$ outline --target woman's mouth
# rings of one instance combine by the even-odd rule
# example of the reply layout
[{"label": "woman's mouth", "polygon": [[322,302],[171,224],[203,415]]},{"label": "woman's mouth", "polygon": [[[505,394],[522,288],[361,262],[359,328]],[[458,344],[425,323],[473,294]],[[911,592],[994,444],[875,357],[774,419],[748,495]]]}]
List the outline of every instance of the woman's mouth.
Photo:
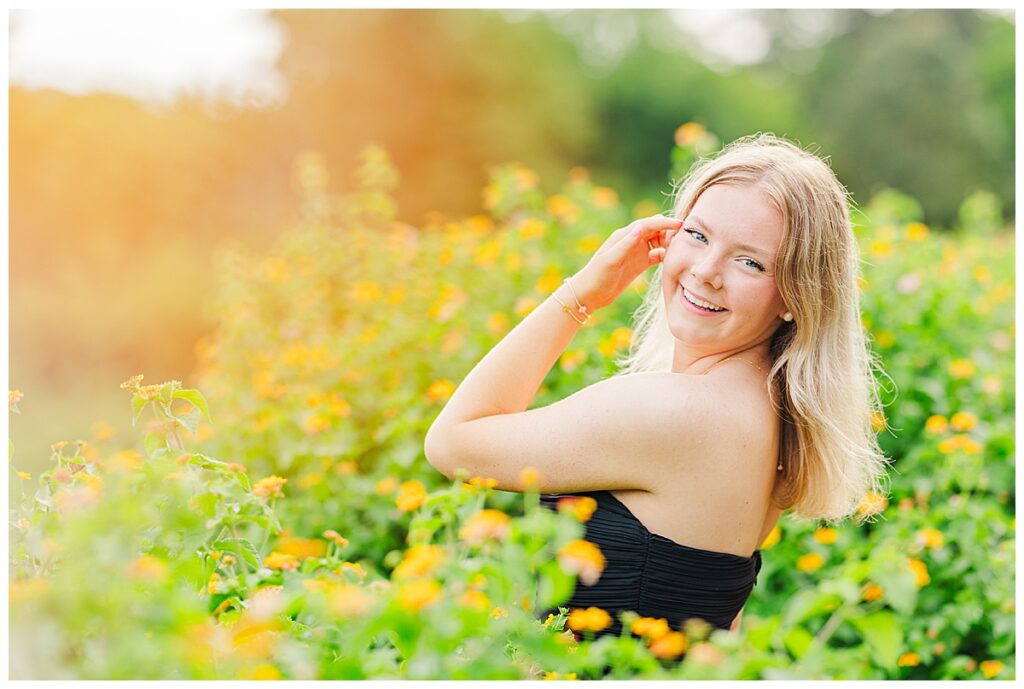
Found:
[{"label": "woman's mouth", "polygon": [[703,315],[714,315],[726,312],[727,309],[712,304],[691,294],[687,289],[680,284],[680,288],[682,295],[682,300],[689,309]]}]

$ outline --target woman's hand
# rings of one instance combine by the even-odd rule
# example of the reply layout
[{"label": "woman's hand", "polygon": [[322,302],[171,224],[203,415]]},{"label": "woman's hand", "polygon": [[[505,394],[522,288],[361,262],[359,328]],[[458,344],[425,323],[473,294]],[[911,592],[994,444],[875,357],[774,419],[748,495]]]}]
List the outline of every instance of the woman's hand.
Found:
[{"label": "woman's hand", "polygon": [[636,220],[625,227],[614,231],[579,272],[571,280],[580,297],[581,302],[593,311],[613,303],[624,290],[647,268],[663,260],[669,244],[681,226],[681,221],[660,214]]}]

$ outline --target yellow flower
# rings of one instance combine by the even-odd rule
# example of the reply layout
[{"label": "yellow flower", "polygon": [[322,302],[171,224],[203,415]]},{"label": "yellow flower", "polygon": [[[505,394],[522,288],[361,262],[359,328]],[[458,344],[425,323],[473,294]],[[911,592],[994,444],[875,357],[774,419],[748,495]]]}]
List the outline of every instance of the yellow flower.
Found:
[{"label": "yellow flower", "polygon": [[390,494],[397,488],[398,482],[396,478],[389,476],[377,482],[375,489],[376,494],[382,496]]},{"label": "yellow flower", "polygon": [[574,609],[570,612],[567,623],[567,626],[574,631],[578,632],[589,631],[597,632],[602,630],[609,626],[612,622],[611,616],[605,610],[595,607],[589,607],[585,609]]},{"label": "yellow flower", "polygon": [[98,442],[109,439],[114,435],[116,431],[115,427],[106,421],[101,420],[93,423],[90,429],[93,435],[93,439]]},{"label": "yellow flower", "polygon": [[312,435],[322,432],[330,428],[331,424],[329,418],[323,414],[315,413],[304,420],[302,425],[303,429],[307,434]]},{"label": "yellow flower", "polygon": [[31,480],[31,474],[27,472],[22,471],[18,471],[17,474],[20,479],[26,481]]},{"label": "yellow flower", "polygon": [[885,330],[881,330],[876,333],[875,338],[880,347],[886,348],[890,347],[895,343],[896,339],[895,335],[891,331]]},{"label": "yellow flower", "polygon": [[925,563],[915,558],[908,558],[908,564],[915,576],[915,583],[918,588],[925,586],[930,582],[930,577]]},{"label": "yellow flower", "polygon": [[589,234],[578,241],[576,245],[576,253],[583,255],[589,255],[595,252],[602,245],[602,238],[597,234]]},{"label": "yellow flower", "polygon": [[879,432],[887,427],[887,421],[884,413],[876,410],[871,412],[870,419],[871,427],[875,432]]},{"label": "yellow flower", "polygon": [[538,280],[535,287],[537,291],[543,294],[555,291],[561,285],[562,281],[561,271],[556,266],[549,266]]},{"label": "yellow flower", "polygon": [[884,496],[873,491],[869,491],[859,505],[857,510],[859,514],[866,516],[873,515],[884,511],[888,504],[888,499]]},{"label": "yellow flower", "polygon": [[825,562],[824,558],[819,553],[809,553],[798,558],[796,565],[798,570],[805,572],[812,572],[820,568]]},{"label": "yellow flower", "polygon": [[485,186],[482,191],[483,201],[482,201],[484,208],[489,209],[489,210],[495,208],[501,200],[502,196],[502,191],[499,185],[491,183]]},{"label": "yellow flower", "polygon": [[330,588],[328,596],[328,605],[332,612],[344,618],[356,618],[365,616],[370,610],[372,603],[372,597],[358,586],[349,584],[344,584]]},{"label": "yellow flower", "polygon": [[477,488],[489,489],[493,488],[498,484],[495,478],[475,476],[468,479],[468,484]]},{"label": "yellow flower", "polygon": [[631,632],[636,635],[649,638],[651,640],[657,640],[668,634],[670,630],[666,619],[662,618],[641,617],[635,620],[631,626]]},{"label": "yellow flower", "polygon": [[981,662],[979,666],[985,678],[988,679],[993,677],[1000,673],[1004,666],[1003,663],[997,660],[987,660]]},{"label": "yellow flower", "polygon": [[494,619],[499,619],[503,618],[508,617],[508,611],[503,607],[496,607],[490,612],[490,617]]},{"label": "yellow flower", "polygon": [[561,356],[559,361],[561,369],[566,372],[573,372],[587,358],[587,354],[585,350],[577,350],[567,349]]},{"label": "yellow flower", "polygon": [[696,122],[687,122],[677,128],[674,134],[674,140],[676,145],[682,148],[689,147],[701,139],[705,134],[705,128],[700,124]]},{"label": "yellow flower", "polygon": [[427,494],[426,490],[422,483],[416,480],[409,480],[402,483],[399,487],[399,493],[396,499],[396,504],[399,510],[403,512],[409,512],[415,510],[426,500]]},{"label": "yellow flower", "polygon": [[252,492],[256,495],[262,497],[279,497],[283,496],[282,489],[287,480],[277,475],[272,475],[259,480],[253,485]]},{"label": "yellow flower", "polygon": [[881,240],[876,240],[871,243],[870,249],[872,254],[877,257],[881,258],[889,256],[892,252],[892,244],[889,242]]},{"label": "yellow flower", "polygon": [[677,657],[687,649],[688,644],[686,636],[680,632],[673,631],[657,638],[652,639],[648,647],[652,654],[661,659],[671,659]]},{"label": "yellow flower", "polygon": [[884,592],[883,588],[879,585],[875,583],[871,583],[866,585],[862,593],[863,600],[870,602],[880,599],[883,596]]},{"label": "yellow flower", "polygon": [[909,224],[906,228],[906,236],[909,241],[922,241],[926,239],[928,235],[929,229],[925,224],[918,222]]},{"label": "yellow flower", "polygon": [[539,472],[533,466],[527,466],[519,473],[519,482],[524,490],[534,489],[538,486],[540,479]]},{"label": "yellow flower", "polygon": [[298,566],[298,560],[294,555],[275,551],[266,556],[263,562],[264,566],[271,569],[294,571]]},{"label": "yellow flower", "polygon": [[950,423],[954,430],[961,431],[965,431],[970,430],[976,426],[978,419],[976,415],[970,412],[961,411],[954,414],[950,419]]},{"label": "yellow flower", "polygon": [[627,347],[632,343],[633,331],[627,327],[618,327],[611,334],[611,340],[616,349],[622,349]]},{"label": "yellow flower", "polygon": [[[24,397],[24,393],[18,389],[13,390],[9,390],[9,406],[14,406]],[[129,384],[127,382],[120,385],[122,389],[128,389],[125,387]],[[137,377],[141,380],[141,376]]]},{"label": "yellow flower", "polygon": [[510,526],[510,519],[508,515],[498,510],[492,509],[484,509],[471,516],[459,532],[460,539],[468,544],[478,544],[489,539],[502,540],[507,536]]},{"label": "yellow flower", "polygon": [[761,550],[770,548],[779,542],[781,538],[781,531],[780,527],[775,525],[760,547]]},{"label": "yellow flower", "polygon": [[823,544],[832,544],[837,540],[838,532],[836,529],[829,527],[824,527],[817,529],[814,535],[815,540]]},{"label": "yellow flower", "polygon": [[474,264],[480,266],[486,266],[493,265],[497,260],[501,253],[501,245],[499,240],[492,239],[485,242],[475,251],[473,259]]},{"label": "yellow flower", "polygon": [[326,544],[321,540],[290,537],[285,537],[278,540],[275,550],[280,553],[293,556],[299,560],[301,560],[312,557],[318,558],[323,556],[326,551]]},{"label": "yellow flower", "polygon": [[970,360],[962,359],[956,359],[949,364],[949,371],[951,376],[956,379],[963,379],[970,378],[976,371],[976,367]]},{"label": "yellow flower", "polygon": [[595,187],[591,193],[591,200],[596,208],[606,209],[615,206],[618,202],[618,195],[614,190],[608,187]]},{"label": "yellow flower", "polygon": [[455,390],[455,384],[451,381],[447,379],[441,379],[431,384],[427,390],[426,395],[428,399],[432,404],[440,401],[446,400],[451,397]]},{"label": "yellow flower", "polygon": [[459,601],[462,606],[474,609],[481,612],[490,607],[490,599],[483,592],[476,590],[469,590],[462,595]]},{"label": "yellow flower", "polygon": [[380,287],[376,282],[370,281],[356,281],[353,285],[349,292],[349,298],[354,301],[359,302],[380,300],[382,293]]},{"label": "yellow flower", "polygon": [[443,563],[446,558],[444,547],[428,544],[418,544],[411,547],[404,552],[403,559],[395,569],[393,573],[393,579],[403,579],[421,577],[429,574]]},{"label": "yellow flower", "polygon": [[517,316],[524,317],[539,305],[539,301],[533,297],[527,296],[523,296],[518,298],[514,306],[514,311]]},{"label": "yellow flower", "polygon": [[597,503],[595,499],[588,496],[569,496],[571,497],[560,498],[557,503],[557,508],[559,512],[569,512],[576,519],[581,522],[585,522],[589,520],[597,507]]},{"label": "yellow flower", "polygon": [[605,567],[606,561],[598,546],[586,540],[575,540],[568,543],[558,551],[558,562],[563,570],[572,574],[578,574],[581,581],[588,586],[594,585],[598,580]]},{"label": "yellow flower", "polygon": [[917,531],[916,538],[921,544],[930,549],[934,549],[940,547],[944,544],[944,536],[942,532],[934,528],[927,528]]},{"label": "yellow flower", "polygon": [[910,667],[917,666],[920,662],[920,658],[918,654],[913,652],[906,652],[899,657],[898,664],[899,667]]},{"label": "yellow flower", "polygon": [[143,554],[136,558],[133,562],[130,568],[130,573],[134,576],[159,582],[165,578],[167,568],[166,564],[158,558],[147,554]]},{"label": "yellow flower", "polygon": [[251,668],[243,667],[238,672],[238,679],[247,680],[278,680],[282,679],[281,673],[274,665],[267,663],[263,663]]},{"label": "yellow flower", "polygon": [[302,489],[307,489],[323,483],[324,477],[322,473],[314,471],[303,475],[298,480],[297,485]]},{"label": "yellow flower", "polygon": [[546,227],[545,223],[541,220],[537,218],[528,218],[519,227],[518,232],[520,240],[528,240],[540,238],[544,236]]},{"label": "yellow flower", "polygon": [[579,210],[575,203],[563,195],[557,194],[548,198],[546,205],[548,212],[552,215],[566,223],[571,223],[576,220]]},{"label": "yellow flower", "polygon": [[527,190],[535,188],[539,182],[539,178],[536,172],[529,168],[523,167],[518,167],[515,171],[516,184],[520,190]]},{"label": "yellow flower", "polygon": [[927,420],[925,426],[926,433],[937,434],[944,432],[948,426],[948,422],[945,416],[941,415],[932,415]]},{"label": "yellow flower", "polygon": [[416,612],[436,602],[441,595],[443,589],[438,582],[428,579],[418,579],[402,585],[398,590],[397,599],[399,605],[404,609],[411,612]]},{"label": "yellow flower", "polygon": [[366,573],[363,569],[360,564],[346,561],[341,564],[339,569],[334,571],[337,573],[343,573],[347,571],[350,571],[362,580],[366,577]]},{"label": "yellow flower", "polygon": [[496,335],[505,333],[508,329],[509,323],[509,318],[504,312],[492,312],[488,318],[487,327],[491,333]]}]

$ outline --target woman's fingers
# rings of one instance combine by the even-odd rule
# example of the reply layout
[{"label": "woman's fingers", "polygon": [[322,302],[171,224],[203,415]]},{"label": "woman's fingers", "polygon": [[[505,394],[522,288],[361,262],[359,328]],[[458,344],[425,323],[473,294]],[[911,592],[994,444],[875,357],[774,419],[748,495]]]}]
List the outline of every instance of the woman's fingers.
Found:
[{"label": "woman's fingers", "polygon": [[642,237],[650,239],[651,235],[659,233],[665,230],[678,230],[681,224],[681,221],[662,215],[657,215],[638,220],[633,223],[633,228],[630,234],[635,237]]}]

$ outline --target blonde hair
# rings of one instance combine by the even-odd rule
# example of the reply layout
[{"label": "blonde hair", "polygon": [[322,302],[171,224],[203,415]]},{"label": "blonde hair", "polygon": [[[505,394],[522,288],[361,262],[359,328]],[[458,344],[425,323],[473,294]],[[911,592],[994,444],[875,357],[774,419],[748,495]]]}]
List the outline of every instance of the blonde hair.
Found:
[{"label": "blonde hair", "polygon": [[[851,224],[848,193],[824,159],[770,133],[761,133],[736,139],[716,155],[698,160],[676,187],[671,217],[685,218],[701,194],[713,184],[754,186],[766,193],[783,217],[783,233],[775,267],[778,290],[795,320],[781,324],[770,342],[771,367],[767,389],[781,422],[780,457],[782,466],[771,497],[780,509],[792,509],[795,518],[838,522],[854,514],[869,517],[857,509],[869,491],[884,495],[881,486],[889,459],[882,455],[871,420],[881,408],[873,367],[886,375],[870,351],[860,318],[859,251]],[[633,316],[635,338],[615,375],[671,370],[674,340],[668,325],[662,293],[662,267],[659,263],[641,304]]]}]

